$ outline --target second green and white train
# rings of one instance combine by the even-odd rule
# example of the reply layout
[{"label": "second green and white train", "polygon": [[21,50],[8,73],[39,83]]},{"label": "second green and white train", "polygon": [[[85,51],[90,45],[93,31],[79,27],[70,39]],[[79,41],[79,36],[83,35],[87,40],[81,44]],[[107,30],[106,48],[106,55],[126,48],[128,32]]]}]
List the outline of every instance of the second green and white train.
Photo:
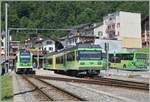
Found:
[{"label": "second green and white train", "polygon": [[57,52],[51,53],[45,56],[45,67],[44,69],[52,70],[57,73],[66,73],[72,75],[86,74],[89,75],[98,75],[100,71],[101,70],[106,68],[106,59],[102,57],[102,49],[99,45],[87,44],[79,44],[79,45],[69,48],[62,50]]}]

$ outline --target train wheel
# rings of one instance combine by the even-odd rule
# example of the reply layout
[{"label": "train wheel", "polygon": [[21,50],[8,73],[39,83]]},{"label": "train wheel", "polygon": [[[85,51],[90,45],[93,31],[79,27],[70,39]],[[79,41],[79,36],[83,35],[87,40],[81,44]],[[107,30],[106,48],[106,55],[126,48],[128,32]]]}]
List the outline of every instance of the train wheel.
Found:
[{"label": "train wheel", "polygon": [[33,71],[32,70],[32,74],[35,74],[37,72]]},{"label": "train wheel", "polygon": [[56,70],[54,70],[54,73],[58,74],[58,71]]},{"label": "train wheel", "polygon": [[126,67],[125,63],[123,66],[123,69],[127,68]]},{"label": "train wheel", "polygon": [[74,76],[78,76],[78,71],[71,71],[71,75]]},{"label": "train wheel", "polygon": [[18,71],[15,67],[15,73],[18,74],[20,73]]}]

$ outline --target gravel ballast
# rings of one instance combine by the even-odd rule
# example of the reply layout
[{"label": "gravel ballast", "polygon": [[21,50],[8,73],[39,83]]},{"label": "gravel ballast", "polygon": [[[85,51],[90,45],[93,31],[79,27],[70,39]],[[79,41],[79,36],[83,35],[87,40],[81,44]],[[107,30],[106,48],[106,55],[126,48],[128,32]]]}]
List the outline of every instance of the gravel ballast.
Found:
[{"label": "gravel ballast", "polygon": [[44,80],[50,83],[60,87],[79,96],[84,98],[90,101],[105,102],[138,102],[138,101],[124,97],[118,95],[118,96],[115,95],[107,92],[101,91],[98,89],[97,90],[93,88],[88,87],[91,85],[87,86],[85,86],[84,84],[84,86],[81,84],[67,82],[47,80]]},{"label": "gravel ballast", "polygon": [[27,82],[23,80],[20,76],[16,75],[13,76],[13,77],[13,81],[14,85],[13,83],[14,87],[13,85],[14,89],[14,102],[39,102],[39,101],[36,97],[35,99],[36,96],[34,95],[39,95],[34,92],[34,88],[32,87],[31,89],[31,85],[30,87]]}]

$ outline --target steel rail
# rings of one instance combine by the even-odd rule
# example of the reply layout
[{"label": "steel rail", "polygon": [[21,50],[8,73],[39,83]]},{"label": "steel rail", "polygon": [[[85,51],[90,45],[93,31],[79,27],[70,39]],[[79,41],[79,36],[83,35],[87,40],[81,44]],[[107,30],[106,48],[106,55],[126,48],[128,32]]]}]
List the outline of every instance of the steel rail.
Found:
[{"label": "steel rail", "polygon": [[39,91],[47,97],[50,101],[54,101],[52,98],[43,91],[36,85],[27,78],[28,77],[24,75],[22,76],[23,78],[24,79],[37,89],[39,90],[37,91]]},{"label": "steel rail", "polygon": [[81,101],[87,101],[87,100],[76,95],[70,92],[63,89],[52,84],[38,78],[35,78],[38,80],[42,82],[55,88],[65,93],[66,93],[71,96],[76,98],[77,99]]},{"label": "steel rail", "polygon": [[100,85],[113,86],[118,87],[129,88],[143,90],[149,91],[149,83],[144,82],[140,82],[130,81],[122,80],[107,78],[91,79],[85,79],[69,78],[55,77],[49,76],[45,76],[35,75],[33,76],[41,79],[57,80],[60,81],[74,82],[79,83],[93,84]]},{"label": "steel rail", "polygon": [[81,97],[74,94],[61,88],[47,82],[36,77],[34,77],[30,75],[26,76],[24,76],[26,80],[36,87],[38,89],[45,95],[50,99],[53,101],[57,101],[56,100],[52,98],[52,97],[47,94],[36,85],[32,82],[31,83],[30,79],[27,78],[27,77],[31,78],[30,77],[35,79],[36,80],[40,81],[40,82],[52,87],[58,90],[58,91],[62,91],[60,92],[67,94],[68,96],[72,96],[71,97],[76,99],[80,101],[88,101],[86,99],[82,98]]}]

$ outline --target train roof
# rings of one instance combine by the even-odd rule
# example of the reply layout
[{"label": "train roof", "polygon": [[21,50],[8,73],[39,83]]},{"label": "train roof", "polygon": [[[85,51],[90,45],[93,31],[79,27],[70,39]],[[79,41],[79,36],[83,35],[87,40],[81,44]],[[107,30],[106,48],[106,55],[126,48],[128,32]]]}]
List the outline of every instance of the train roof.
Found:
[{"label": "train roof", "polygon": [[90,44],[79,44],[75,46],[68,46],[64,49],[54,52],[52,52],[49,54],[47,55],[51,55],[59,53],[66,51],[69,51],[74,49],[83,48],[101,48],[101,46],[100,45]]},{"label": "train roof", "polygon": [[127,52],[121,51],[123,52],[119,52],[109,53],[112,54],[131,54],[135,53],[142,54],[148,54],[144,52],[139,52],[135,51],[131,52]]},{"label": "train roof", "polygon": [[101,46],[100,45],[92,44],[78,44],[75,46],[70,46],[66,47],[66,49],[77,48],[101,48]]},{"label": "train roof", "polygon": [[101,48],[101,46],[100,45],[90,44],[80,44],[76,46],[79,48]]}]

